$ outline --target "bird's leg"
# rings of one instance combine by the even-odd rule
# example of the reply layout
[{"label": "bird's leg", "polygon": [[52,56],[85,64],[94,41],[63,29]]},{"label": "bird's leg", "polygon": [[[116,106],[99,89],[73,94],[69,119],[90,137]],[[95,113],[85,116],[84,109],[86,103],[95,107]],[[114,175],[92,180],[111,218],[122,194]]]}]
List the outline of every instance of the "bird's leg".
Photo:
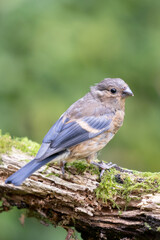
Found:
[{"label": "bird's leg", "polygon": [[87,163],[91,164],[93,161],[97,159],[97,153],[94,153],[92,154],[87,157],[86,158]]},{"label": "bird's leg", "polygon": [[64,161],[61,161],[60,165],[63,176],[65,173],[65,167],[67,162],[63,160]]}]

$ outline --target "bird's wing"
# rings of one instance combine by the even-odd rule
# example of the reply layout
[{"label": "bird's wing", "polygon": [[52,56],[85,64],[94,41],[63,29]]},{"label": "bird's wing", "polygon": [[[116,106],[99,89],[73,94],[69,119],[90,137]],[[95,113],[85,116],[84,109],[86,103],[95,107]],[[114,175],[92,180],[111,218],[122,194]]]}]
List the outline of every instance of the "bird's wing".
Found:
[{"label": "bird's wing", "polygon": [[93,116],[85,117],[78,119],[71,120],[67,118],[66,117],[65,121],[63,116],[54,124],[44,138],[43,141],[42,145],[36,157],[37,160],[42,160],[47,157],[59,152],[63,151],[70,147],[78,144],[92,138],[97,136],[102,133],[108,130],[110,126],[111,120],[112,119],[107,118],[107,114],[102,116],[96,117]]}]

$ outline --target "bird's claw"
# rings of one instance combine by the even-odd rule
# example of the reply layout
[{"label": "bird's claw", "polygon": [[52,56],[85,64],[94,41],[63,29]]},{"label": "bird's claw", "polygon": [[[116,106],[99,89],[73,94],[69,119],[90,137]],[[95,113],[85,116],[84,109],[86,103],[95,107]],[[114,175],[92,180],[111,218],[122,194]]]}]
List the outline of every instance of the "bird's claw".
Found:
[{"label": "bird's claw", "polygon": [[101,169],[100,178],[101,179],[105,171],[105,170],[109,170],[110,168],[114,168],[118,167],[117,164],[113,164],[112,162],[106,163],[102,161],[98,163],[93,161],[90,163],[95,165]]}]

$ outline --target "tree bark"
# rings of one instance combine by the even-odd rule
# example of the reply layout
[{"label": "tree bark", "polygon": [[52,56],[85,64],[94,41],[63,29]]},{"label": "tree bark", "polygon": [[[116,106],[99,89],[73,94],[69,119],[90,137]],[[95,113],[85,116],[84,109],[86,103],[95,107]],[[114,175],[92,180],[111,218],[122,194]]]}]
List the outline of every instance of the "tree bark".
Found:
[{"label": "tree bark", "polygon": [[[125,199],[122,194],[113,194],[113,199],[104,198],[97,194],[97,189],[101,186],[99,176],[86,169],[83,173],[78,173],[74,165],[68,166],[64,177],[58,165],[54,165],[47,167],[45,166],[35,173],[20,186],[18,187],[11,185],[5,184],[5,179],[14,172],[25,164],[26,160],[31,160],[33,157],[13,147],[9,152],[1,154],[0,175],[0,197],[2,204],[0,211],[8,211],[14,206],[20,209],[25,207],[28,211],[28,216],[33,216],[44,222],[50,223],[54,225],[59,225],[65,228],[73,227],[81,233],[82,239],[86,240],[99,239],[105,239],[109,240],[118,239],[124,240],[135,239],[160,239],[160,209],[159,174],[154,179],[154,192],[152,186],[147,190],[141,187],[130,191]],[[113,173],[113,178],[115,178],[120,189],[124,185],[125,180],[123,171],[119,171],[118,175]],[[137,180],[138,184],[146,181],[146,177],[142,177]],[[131,176],[131,179],[135,178],[134,173],[126,173]],[[106,176],[110,172],[105,172]]]}]

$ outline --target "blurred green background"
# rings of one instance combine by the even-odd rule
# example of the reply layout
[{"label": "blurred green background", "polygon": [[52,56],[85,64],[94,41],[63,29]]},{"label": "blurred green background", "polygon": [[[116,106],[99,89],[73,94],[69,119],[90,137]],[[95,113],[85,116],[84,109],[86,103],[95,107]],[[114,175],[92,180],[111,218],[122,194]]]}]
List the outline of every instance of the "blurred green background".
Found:
[{"label": "blurred green background", "polygon": [[[8,132],[13,136],[25,136],[40,143],[48,130],[64,111],[75,101],[88,92],[90,86],[102,80],[106,77],[119,77],[126,80],[136,97],[127,99],[126,108],[126,115],[124,125],[116,136],[100,154],[99,158],[114,162],[124,167],[146,171],[159,171],[160,167],[160,78],[160,0],[150,0],[125,0],[121,1],[105,0],[98,1],[94,0],[19,0],[0,0],[0,127],[4,133]],[[45,238],[41,232],[42,228],[46,239],[64,239],[65,233],[63,229],[59,230],[61,235],[56,235],[58,230],[51,227],[44,227],[33,220],[27,222],[23,229],[17,220],[20,213],[15,210],[10,213],[0,215],[0,240],[18,239],[16,233],[19,232],[19,239],[27,240],[31,238],[31,232],[40,240]],[[14,231],[7,230],[14,226]]]}]

